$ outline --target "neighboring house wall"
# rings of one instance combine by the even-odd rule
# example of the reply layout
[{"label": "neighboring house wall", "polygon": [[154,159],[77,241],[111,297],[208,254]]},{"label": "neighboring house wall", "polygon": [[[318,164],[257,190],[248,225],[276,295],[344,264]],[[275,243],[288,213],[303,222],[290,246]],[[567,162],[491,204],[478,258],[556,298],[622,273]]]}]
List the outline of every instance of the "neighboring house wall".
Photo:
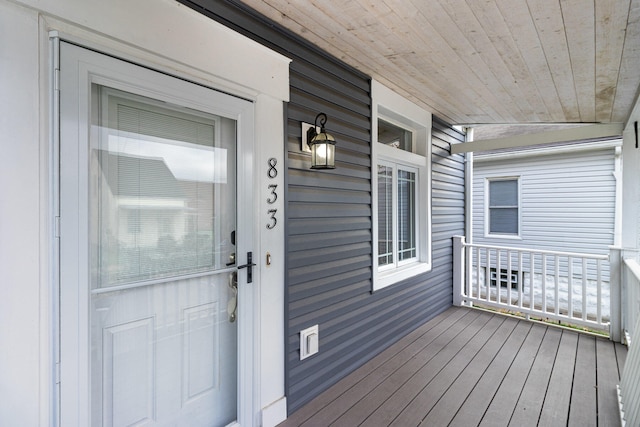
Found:
[{"label": "neighboring house wall", "polygon": [[[433,119],[432,245],[433,271],[372,293],[372,216],[370,143],[371,139],[371,103],[369,78],[332,58],[288,32],[237,6],[215,1],[199,0],[184,3],[287,56],[293,60],[290,67],[291,99],[287,111],[287,175],[286,179],[287,257],[285,318],[287,343],[287,402],[291,413],[423,322],[450,306],[452,301],[452,235],[464,234],[464,165],[462,156],[450,156],[449,144],[463,141],[465,136],[437,118]],[[337,138],[336,170],[330,171],[313,171],[309,169],[309,155],[301,152],[301,122],[312,123],[316,114],[322,111],[328,115],[327,131]],[[299,361],[299,330],[318,324],[320,341],[318,355]]]},{"label": "neighboring house wall", "polygon": [[[526,156],[497,157],[489,155],[475,155],[473,170],[473,243],[548,250],[597,254],[608,254],[609,247],[615,243],[616,221],[616,194],[617,182],[614,173],[616,169],[616,149],[609,144],[609,148],[550,153],[544,150],[537,152],[533,150]],[[487,208],[487,180],[507,177],[519,180],[519,206],[520,224],[519,237],[490,236],[486,234]]]}]

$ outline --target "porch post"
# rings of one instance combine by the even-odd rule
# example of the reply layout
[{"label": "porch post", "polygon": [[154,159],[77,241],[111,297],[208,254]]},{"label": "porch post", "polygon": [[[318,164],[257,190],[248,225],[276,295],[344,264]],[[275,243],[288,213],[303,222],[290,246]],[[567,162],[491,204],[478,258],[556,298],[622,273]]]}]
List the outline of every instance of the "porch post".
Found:
[{"label": "porch post", "polygon": [[462,307],[465,284],[465,246],[464,248],[465,240],[465,236],[453,236],[453,305]]},{"label": "porch post", "polygon": [[622,248],[610,247],[610,252],[609,256],[610,262],[610,329],[609,327],[610,340],[617,342],[621,342],[622,338],[622,253]]},{"label": "porch post", "polygon": [[640,269],[638,269],[638,250],[634,249],[620,249],[621,281],[621,288],[620,290],[621,300],[620,304],[621,308],[621,323],[620,327],[621,333],[621,341],[629,346],[631,338],[639,336],[635,327],[638,318],[640,318]]}]

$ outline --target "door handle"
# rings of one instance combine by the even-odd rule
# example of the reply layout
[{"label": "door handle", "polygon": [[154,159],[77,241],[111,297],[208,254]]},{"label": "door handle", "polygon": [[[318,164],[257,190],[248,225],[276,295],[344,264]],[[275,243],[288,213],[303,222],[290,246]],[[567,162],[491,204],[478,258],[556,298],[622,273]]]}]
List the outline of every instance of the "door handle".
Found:
[{"label": "door handle", "polygon": [[247,268],[247,283],[252,283],[252,267],[257,265],[252,262],[252,252],[248,252],[247,255],[247,263],[243,265],[237,267],[238,270],[242,269]]}]

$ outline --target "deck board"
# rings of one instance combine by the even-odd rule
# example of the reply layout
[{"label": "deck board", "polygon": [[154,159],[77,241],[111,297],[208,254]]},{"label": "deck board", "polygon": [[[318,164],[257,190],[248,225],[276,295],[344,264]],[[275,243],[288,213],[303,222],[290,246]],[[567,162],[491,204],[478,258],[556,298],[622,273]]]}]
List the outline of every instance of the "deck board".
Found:
[{"label": "deck board", "polygon": [[572,400],[570,408],[568,426],[584,427],[597,425],[596,374],[595,338],[590,336],[580,335],[578,341],[578,351],[577,351],[572,394]]},{"label": "deck board", "polygon": [[402,403],[397,406],[403,409],[397,413],[387,412],[383,406],[372,414],[374,420],[380,419],[384,422],[391,419],[391,426],[419,425],[438,400],[447,390],[450,385],[455,381],[470,362],[487,343],[505,320],[494,315],[455,355],[443,367],[426,386],[422,384],[415,385],[415,389],[420,389],[413,399],[408,401],[399,395],[392,396],[395,400]]},{"label": "deck board", "polygon": [[619,375],[622,375],[624,368],[625,363],[627,354],[627,347],[624,345],[620,343],[616,343],[615,347],[616,351],[616,357],[618,365],[618,369]]},{"label": "deck board", "polygon": [[[443,334],[438,337],[418,355],[399,368],[394,375],[388,378],[338,419],[333,425],[338,426],[352,427],[361,423],[376,409],[395,394],[409,381],[426,381],[430,379],[431,369],[436,369],[440,364],[445,363],[448,357],[467,340],[472,336],[479,323],[486,323],[489,317],[484,313],[479,313],[478,316],[466,316],[452,326],[453,335]],[[452,335],[456,338],[451,339]]]},{"label": "deck board", "polygon": [[597,389],[598,419],[598,427],[618,426],[619,422],[616,418],[619,412],[616,390],[618,380],[613,380],[619,376],[615,352],[615,347],[603,339],[596,339],[596,346],[597,372],[596,371]]},{"label": "deck board", "polygon": [[[460,375],[437,402],[422,421],[423,426],[447,425],[451,422],[485,373],[487,369],[496,358],[501,359],[499,355],[506,343],[514,333],[518,335],[516,327],[519,323],[515,320],[507,317],[500,327],[487,343]],[[471,407],[470,402],[468,402],[466,407]]]},{"label": "deck board", "polygon": [[332,423],[332,416],[338,417],[359,400],[364,393],[376,386],[396,369],[393,365],[399,360],[408,359],[418,353],[436,337],[444,332],[456,321],[469,313],[463,310],[449,310],[442,313],[420,328],[416,329],[400,340],[393,346],[384,351],[341,381],[301,408],[288,418],[287,425],[314,425],[313,419],[322,419]]},{"label": "deck board", "polygon": [[450,425],[457,427],[476,426],[481,422],[484,415],[494,396],[521,348],[533,325],[532,323],[524,322],[519,322],[513,334],[512,334],[489,367],[483,373],[482,377],[461,407],[453,419]]},{"label": "deck board", "polygon": [[281,427],[304,426],[476,426],[619,425],[615,391],[626,355],[626,347],[602,338],[493,313],[465,308],[451,308],[415,330],[294,413],[283,423]]},{"label": "deck board", "polygon": [[522,390],[546,332],[546,328],[538,324],[534,324],[521,349],[515,359],[486,412],[480,424],[482,426],[507,426],[520,396]]},{"label": "deck board", "polygon": [[550,380],[539,421],[539,425],[543,426],[558,425],[567,425],[568,415],[568,410],[571,400],[571,395],[576,353],[577,352],[578,334],[574,333],[563,333],[554,365]]},{"label": "deck board", "polygon": [[519,427],[536,426],[542,409],[552,372],[553,366],[558,350],[562,334],[561,330],[553,328],[548,328],[526,381],[515,409],[509,423],[510,426]]},{"label": "deck board", "polygon": [[[426,347],[465,316],[471,316],[468,321],[475,319],[474,314],[463,310],[454,311],[450,310],[437,317],[422,328],[416,330],[406,339],[402,340],[379,356],[375,358],[364,367],[359,369],[357,374],[348,377],[293,415],[294,423],[301,425],[314,425],[314,420],[310,419],[313,414],[315,419],[323,419],[329,423],[333,422],[361,400],[363,396],[380,385],[383,381],[393,374],[402,366],[417,355],[424,351]],[[345,393],[338,394],[339,389],[346,389]],[[320,406],[316,411],[314,405]]]}]

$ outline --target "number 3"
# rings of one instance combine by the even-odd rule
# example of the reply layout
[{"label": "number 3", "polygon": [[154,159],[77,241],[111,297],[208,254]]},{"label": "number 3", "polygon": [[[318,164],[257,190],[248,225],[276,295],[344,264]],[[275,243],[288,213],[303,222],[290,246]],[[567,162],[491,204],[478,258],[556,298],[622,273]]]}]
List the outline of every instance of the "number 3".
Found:
[{"label": "number 3", "polygon": [[271,209],[267,212],[271,215],[270,218],[272,222],[273,223],[269,224],[266,225],[267,229],[272,229],[276,226],[277,222],[277,220],[275,216],[277,211],[277,209]]},{"label": "number 3", "polygon": [[267,187],[272,190],[271,191],[272,198],[267,198],[267,203],[271,204],[275,203],[277,199],[277,195],[276,191],[277,187],[277,184],[271,184]]}]

